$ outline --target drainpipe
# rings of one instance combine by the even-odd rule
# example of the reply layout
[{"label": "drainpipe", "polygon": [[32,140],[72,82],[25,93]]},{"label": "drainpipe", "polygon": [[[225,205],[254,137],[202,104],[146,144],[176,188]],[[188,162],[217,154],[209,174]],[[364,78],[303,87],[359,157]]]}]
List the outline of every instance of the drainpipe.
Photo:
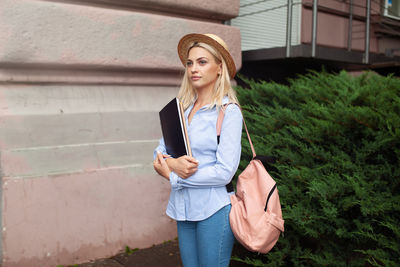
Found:
[{"label": "drainpipe", "polygon": [[293,5],[292,0],[288,0],[287,9],[287,26],[286,45],[286,57],[289,58],[291,53],[291,43],[292,25],[292,7]]},{"label": "drainpipe", "polygon": [[317,26],[317,22],[318,4],[318,0],[313,0],[313,5],[312,30],[312,51],[311,56],[314,57],[315,57],[316,53],[316,42]]},{"label": "drainpipe", "polygon": [[352,47],[352,31],[353,15],[353,0],[350,0],[349,13],[349,18],[348,35],[348,51],[351,51]]},{"label": "drainpipe", "polygon": [[371,0],[367,0],[366,18],[366,22],[365,41],[365,45],[364,62],[365,64],[369,64],[369,58],[370,40],[370,16],[371,4]]}]

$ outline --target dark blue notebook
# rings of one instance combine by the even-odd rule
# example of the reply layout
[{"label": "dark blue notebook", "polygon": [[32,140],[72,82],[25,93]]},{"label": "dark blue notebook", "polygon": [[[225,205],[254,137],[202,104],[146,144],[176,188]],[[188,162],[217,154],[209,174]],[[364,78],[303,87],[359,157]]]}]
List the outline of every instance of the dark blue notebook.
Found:
[{"label": "dark blue notebook", "polygon": [[175,158],[186,155],[192,156],[187,130],[183,107],[177,98],[174,98],[159,112],[161,127],[164,140],[166,148],[168,154]]}]

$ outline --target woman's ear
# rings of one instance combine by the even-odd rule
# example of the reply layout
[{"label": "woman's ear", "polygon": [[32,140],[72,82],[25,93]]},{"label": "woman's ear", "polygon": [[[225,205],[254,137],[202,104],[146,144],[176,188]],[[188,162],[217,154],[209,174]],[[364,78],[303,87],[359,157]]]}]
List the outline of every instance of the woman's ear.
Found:
[{"label": "woman's ear", "polygon": [[218,64],[219,68],[218,66],[218,75],[220,76],[222,72],[222,63]]}]

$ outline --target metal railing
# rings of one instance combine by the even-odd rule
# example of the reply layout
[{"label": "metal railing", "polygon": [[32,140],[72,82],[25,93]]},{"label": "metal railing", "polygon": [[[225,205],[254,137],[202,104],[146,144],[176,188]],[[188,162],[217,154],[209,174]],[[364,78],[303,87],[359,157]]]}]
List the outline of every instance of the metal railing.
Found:
[{"label": "metal railing", "polygon": [[370,23],[371,5],[371,0],[367,0],[366,19],[366,23],[365,42],[365,46],[364,59],[363,59],[365,64],[369,64],[369,58],[370,40]]},{"label": "metal railing", "polygon": [[[348,35],[347,50],[350,51],[352,50],[353,28],[353,7],[358,7],[365,8],[366,11],[365,16],[365,42],[363,63],[369,64],[370,44],[371,4],[371,0],[365,0],[365,6],[363,5],[353,3],[353,0],[344,1],[340,0],[332,0],[342,3],[346,3],[349,7],[349,15],[348,19],[349,23],[348,30]],[[293,0],[287,0],[286,4],[276,6],[239,15],[239,17],[249,16],[274,10],[282,8],[287,8],[286,37],[286,56],[287,58],[291,57],[291,49],[293,14],[292,11],[293,6],[299,4],[303,4],[303,1],[299,1],[295,3]],[[317,37],[318,15],[319,8],[323,7],[318,5],[318,0],[312,0],[312,16],[311,57],[316,57],[317,49]],[[272,0],[260,0],[253,2],[244,4],[239,7],[242,8],[249,6],[256,5],[265,2],[274,1]],[[387,8],[382,6],[378,0],[372,0],[376,3],[379,3],[380,8]],[[377,13],[382,14],[378,10],[372,10]]]}]

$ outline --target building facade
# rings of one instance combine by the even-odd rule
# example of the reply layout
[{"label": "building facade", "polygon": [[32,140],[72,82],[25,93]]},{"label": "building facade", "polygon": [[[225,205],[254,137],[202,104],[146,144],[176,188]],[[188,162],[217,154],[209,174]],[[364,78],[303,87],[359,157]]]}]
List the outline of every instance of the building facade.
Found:
[{"label": "building facade", "polygon": [[183,69],[176,52],[177,43],[183,35],[191,32],[214,33],[225,39],[233,54],[237,67],[241,66],[240,30],[222,23],[237,16],[239,11],[239,0],[230,0],[193,2],[176,0],[1,0],[0,5],[0,125],[1,231],[0,254],[2,266],[52,266],[73,264],[113,255],[125,247],[144,248],[176,237],[176,225],[164,214],[169,194],[169,183],[155,174],[152,167],[153,151],[161,135],[157,112],[176,95]]},{"label": "building facade", "polygon": [[324,69],[337,71],[344,69],[351,71],[370,69],[383,74],[394,73],[399,76],[400,56],[400,0],[266,0],[262,1],[252,0],[241,0],[239,16],[229,23],[240,28],[242,36],[243,62],[242,74],[257,78],[285,81],[287,77],[292,77],[309,69]]}]

